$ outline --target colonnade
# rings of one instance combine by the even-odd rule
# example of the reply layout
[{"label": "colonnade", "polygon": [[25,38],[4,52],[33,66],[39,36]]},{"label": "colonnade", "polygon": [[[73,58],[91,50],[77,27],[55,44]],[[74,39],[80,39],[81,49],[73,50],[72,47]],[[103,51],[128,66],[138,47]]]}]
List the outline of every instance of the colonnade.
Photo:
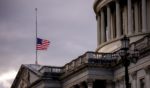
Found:
[{"label": "colonnade", "polygon": [[97,23],[98,41],[98,45],[99,45],[105,42],[110,41],[114,39],[119,38],[124,34],[129,36],[132,35],[139,33],[144,33],[148,32],[147,27],[147,18],[146,13],[147,15],[146,8],[146,0],[115,0],[102,7],[98,13],[97,18]]}]

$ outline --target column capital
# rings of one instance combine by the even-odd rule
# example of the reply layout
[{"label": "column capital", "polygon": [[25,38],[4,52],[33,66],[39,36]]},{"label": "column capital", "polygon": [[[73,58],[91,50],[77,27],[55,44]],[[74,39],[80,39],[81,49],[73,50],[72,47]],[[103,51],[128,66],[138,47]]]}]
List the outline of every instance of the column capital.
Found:
[{"label": "column capital", "polygon": [[132,80],[133,79],[135,79],[136,81],[137,75],[137,71],[135,71],[131,73]]}]

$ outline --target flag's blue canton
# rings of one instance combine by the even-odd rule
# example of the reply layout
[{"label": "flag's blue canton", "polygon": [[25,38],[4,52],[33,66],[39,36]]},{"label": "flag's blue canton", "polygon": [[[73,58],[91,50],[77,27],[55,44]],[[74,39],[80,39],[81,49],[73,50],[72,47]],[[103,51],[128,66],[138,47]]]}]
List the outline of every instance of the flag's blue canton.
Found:
[{"label": "flag's blue canton", "polygon": [[38,38],[37,39],[37,44],[42,44],[42,39]]}]

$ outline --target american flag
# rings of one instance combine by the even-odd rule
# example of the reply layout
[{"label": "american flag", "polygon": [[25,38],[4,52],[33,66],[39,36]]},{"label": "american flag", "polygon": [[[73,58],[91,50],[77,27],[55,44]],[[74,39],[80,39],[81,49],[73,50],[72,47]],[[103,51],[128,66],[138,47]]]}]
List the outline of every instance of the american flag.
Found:
[{"label": "american flag", "polygon": [[37,38],[36,50],[47,50],[48,47],[50,43],[50,41],[43,39]]}]

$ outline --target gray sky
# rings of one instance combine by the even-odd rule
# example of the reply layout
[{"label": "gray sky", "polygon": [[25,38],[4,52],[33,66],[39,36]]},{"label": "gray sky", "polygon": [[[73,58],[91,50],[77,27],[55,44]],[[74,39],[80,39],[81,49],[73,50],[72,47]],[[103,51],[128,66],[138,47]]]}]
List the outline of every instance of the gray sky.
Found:
[{"label": "gray sky", "polygon": [[44,65],[52,65],[61,66],[70,61],[76,58],[80,55],[81,55],[87,51],[94,51],[96,48],[96,22],[95,15],[93,10],[93,6],[94,0],[0,0],[0,78],[3,77],[3,80],[0,80],[0,88],[9,88],[16,73],[18,71],[21,64],[33,64],[35,61],[35,13],[34,9],[38,7],[38,37],[45,39],[51,40],[51,44],[47,51],[39,51],[38,54],[39,64]]}]

